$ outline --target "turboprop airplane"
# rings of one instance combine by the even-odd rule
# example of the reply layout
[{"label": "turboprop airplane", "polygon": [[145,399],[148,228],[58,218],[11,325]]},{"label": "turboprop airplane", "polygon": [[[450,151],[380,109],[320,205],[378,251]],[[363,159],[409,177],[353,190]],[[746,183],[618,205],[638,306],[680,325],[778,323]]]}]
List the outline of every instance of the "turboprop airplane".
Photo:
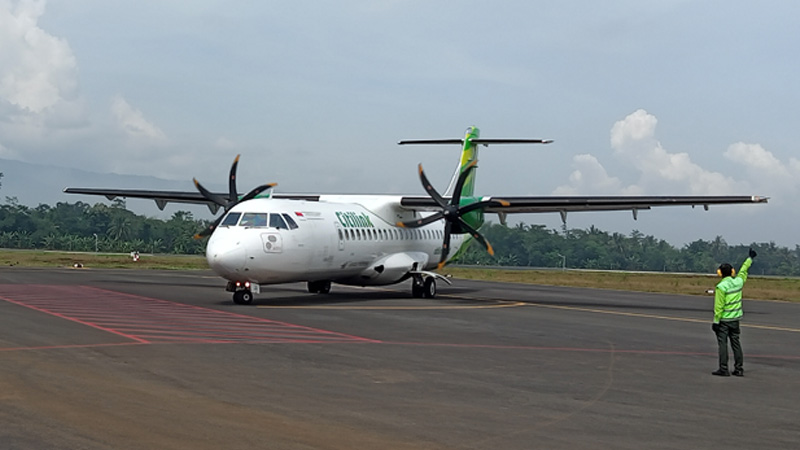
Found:
[{"label": "turboprop airplane", "polygon": [[477,127],[469,127],[462,139],[400,140],[399,145],[457,144],[462,146],[461,158],[448,188],[443,195],[434,188],[419,165],[419,177],[428,196],[288,194],[267,192],[276,184],[260,185],[241,197],[236,187],[237,156],[230,168],[228,194],[210,192],[195,179],[196,192],[181,192],[116,189],[66,188],[64,192],[72,194],[103,195],[111,200],[117,197],[153,199],[161,210],[169,202],[206,204],[214,214],[221,208],[225,210],[210,226],[196,234],[197,238],[208,237],[206,255],[210,268],[228,282],[226,287],[236,304],[250,304],[264,285],[307,281],[308,292],[322,294],[330,292],[332,283],[363,286],[396,284],[410,279],[412,297],[435,298],[437,290],[436,280],[451,281],[434,271],[457,257],[473,239],[493,255],[493,246],[478,232],[486,213],[497,213],[504,223],[506,214],[558,212],[565,222],[567,212],[631,210],[635,220],[639,211],[658,206],[688,205],[708,207],[713,204],[766,203],[768,198],[755,196],[598,196],[482,197],[474,195],[478,147],[499,144],[548,144],[553,141],[538,139],[483,139]]}]

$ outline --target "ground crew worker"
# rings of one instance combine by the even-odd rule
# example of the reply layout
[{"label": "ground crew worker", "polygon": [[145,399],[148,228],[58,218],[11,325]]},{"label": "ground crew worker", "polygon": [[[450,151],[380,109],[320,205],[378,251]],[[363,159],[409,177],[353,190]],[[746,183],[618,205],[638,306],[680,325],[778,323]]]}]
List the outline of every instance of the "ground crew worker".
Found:
[{"label": "ground crew worker", "polygon": [[729,263],[720,264],[717,273],[723,278],[716,286],[715,292],[714,313],[712,328],[716,335],[719,349],[719,368],[711,374],[718,376],[730,376],[731,374],[728,369],[728,339],[734,354],[734,369],[732,374],[739,377],[743,376],[743,354],[740,341],[740,320],[743,316],[742,301],[742,290],[748,276],[748,270],[757,254],[754,250],[750,248],[749,256],[742,265],[738,274]]}]

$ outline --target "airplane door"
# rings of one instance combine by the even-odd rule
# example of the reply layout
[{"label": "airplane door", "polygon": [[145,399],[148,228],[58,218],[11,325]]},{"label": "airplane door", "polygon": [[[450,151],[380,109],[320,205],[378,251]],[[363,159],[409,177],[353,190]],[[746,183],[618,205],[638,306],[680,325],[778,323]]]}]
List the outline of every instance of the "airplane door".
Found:
[{"label": "airplane door", "polygon": [[334,222],[337,231],[338,245],[338,250],[343,252],[344,248],[344,231],[341,226],[338,222]]}]

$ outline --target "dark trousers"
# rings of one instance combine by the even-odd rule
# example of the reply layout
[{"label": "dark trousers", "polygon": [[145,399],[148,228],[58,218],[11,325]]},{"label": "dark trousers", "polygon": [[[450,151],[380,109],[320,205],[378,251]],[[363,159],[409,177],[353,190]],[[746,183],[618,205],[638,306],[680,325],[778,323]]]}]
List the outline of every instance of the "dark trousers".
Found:
[{"label": "dark trousers", "polygon": [[737,319],[736,321],[721,321],[716,334],[719,350],[719,368],[724,371],[728,371],[728,339],[730,343],[734,356],[734,370],[743,370],[743,354],[740,341],[740,324]]}]

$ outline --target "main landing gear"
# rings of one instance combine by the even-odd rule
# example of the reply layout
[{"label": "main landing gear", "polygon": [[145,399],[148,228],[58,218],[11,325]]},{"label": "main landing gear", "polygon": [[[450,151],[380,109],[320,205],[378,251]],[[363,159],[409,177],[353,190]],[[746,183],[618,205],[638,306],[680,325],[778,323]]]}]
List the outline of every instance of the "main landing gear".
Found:
[{"label": "main landing gear", "polygon": [[427,298],[431,299],[435,298],[437,290],[435,277],[431,276],[424,277],[421,275],[414,275],[412,279],[412,296],[415,298]]},{"label": "main landing gear", "polygon": [[331,289],[331,281],[325,280],[318,281],[308,281],[308,292],[316,294],[328,294]]}]

